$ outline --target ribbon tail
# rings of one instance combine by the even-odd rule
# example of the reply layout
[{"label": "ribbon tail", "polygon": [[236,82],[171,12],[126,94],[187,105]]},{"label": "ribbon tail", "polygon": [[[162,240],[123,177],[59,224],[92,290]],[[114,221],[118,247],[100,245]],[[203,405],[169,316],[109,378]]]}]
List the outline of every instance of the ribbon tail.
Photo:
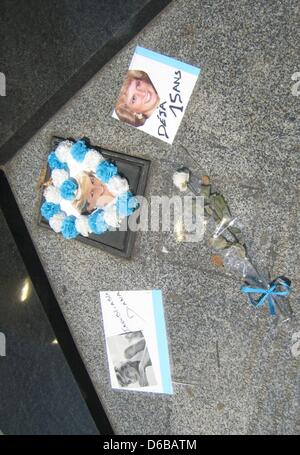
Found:
[{"label": "ribbon tail", "polygon": [[269,307],[271,315],[274,315],[272,316],[276,315],[275,303],[274,302],[271,296],[269,294],[268,298],[269,296],[268,301],[269,299]]},{"label": "ribbon tail", "polygon": [[256,304],[256,308],[257,306],[258,308],[263,306],[265,301],[265,300],[269,298],[270,300],[270,295],[269,297],[268,293],[265,293],[265,294],[261,296],[258,300]]}]

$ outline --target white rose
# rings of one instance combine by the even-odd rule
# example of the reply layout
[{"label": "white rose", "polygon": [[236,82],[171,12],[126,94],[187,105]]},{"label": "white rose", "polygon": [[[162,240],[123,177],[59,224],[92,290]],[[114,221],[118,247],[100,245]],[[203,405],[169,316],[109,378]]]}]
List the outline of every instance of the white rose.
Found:
[{"label": "white rose", "polygon": [[116,228],[119,227],[120,223],[120,220],[117,214],[116,207],[114,206],[110,206],[110,207],[104,210],[104,216],[103,214],[104,220],[109,226]]},{"label": "white rose", "polygon": [[82,173],[85,169],[83,163],[84,162],[79,162],[75,160],[71,155],[67,162],[69,169],[70,177],[75,178]]},{"label": "white rose", "polygon": [[81,215],[76,219],[75,224],[75,226],[77,230],[79,233],[80,234],[85,237],[88,237],[90,231],[88,223],[88,217],[83,215]]},{"label": "white rose", "polygon": [[129,190],[129,186],[128,182],[125,178],[119,177],[121,176],[117,175],[111,178],[107,184],[108,189],[114,196],[118,196],[123,193],[128,191]]},{"label": "white rose", "polygon": [[98,166],[100,162],[104,160],[103,156],[97,150],[91,149],[86,153],[84,160],[83,161],[83,167],[85,171],[90,172],[96,173],[97,166]]},{"label": "white rose", "polygon": [[62,169],[54,169],[51,174],[52,181],[54,186],[58,188],[60,188],[60,187],[65,180],[69,178],[69,176],[68,172]]},{"label": "white rose", "polygon": [[61,210],[65,212],[67,216],[71,216],[72,215],[76,217],[78,217],[80,214],[79,210],[74,207],[71,201],[64,199],[62,199],[60,204],[61,208]]},{"label": "white rose", "polygon": [[61,142],[60,142],[55,151],[56,154],[58,159],[62,162],[68,162],[69,159],[71,155],[70,152],[70,150],[73,144],[74,143],[68,140],[66,140]]},{"label": "white rose", "polygon": [[61,199],[60,192],[58,188],[52,185],[48,185],[44,191],[44,196],[46,201],[49,202],[57,204],[60,204]]},{"label": "white rose", "polygon": [[173,175],[173,182],[176,187],[181,191],[186,191],[188,182],[190,177],[189,172],[185,171],[181,170],[183,171],[176,171]]},{"label": "white rose", "polygon": [[49,223],[50,227],[57,233],[61,232],[62,224],[66,216],[65,213],[61,212],[59,212],[52,217],[50,218]]}]

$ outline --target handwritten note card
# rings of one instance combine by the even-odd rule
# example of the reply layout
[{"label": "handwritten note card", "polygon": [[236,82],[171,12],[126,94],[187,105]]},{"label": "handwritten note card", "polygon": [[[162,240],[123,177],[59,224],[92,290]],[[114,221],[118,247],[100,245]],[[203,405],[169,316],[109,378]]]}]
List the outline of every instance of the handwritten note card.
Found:
[{"label": "handwritten note card", "polygon": [[162,294],[160,290],[145,291],[122,291],[100,292],[100,296],[104,326],[111,383],[113,388],[125,390],[173,394],[170,369],[169,355],[163,305]]},{"label": "handwritten note card", "polygon": [[131,63],[123,84],[113,113],[113,117],[123,122],[131,125],[153,136],[172,144],[182,119],[191,95],[200,72],[199,68],[193,66],[138,46],[135,50]]}]

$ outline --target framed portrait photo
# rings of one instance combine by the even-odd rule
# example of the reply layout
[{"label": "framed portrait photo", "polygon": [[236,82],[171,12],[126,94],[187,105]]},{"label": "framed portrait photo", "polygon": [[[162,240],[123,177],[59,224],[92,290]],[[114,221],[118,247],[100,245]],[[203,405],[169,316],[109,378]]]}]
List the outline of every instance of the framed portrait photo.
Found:
[{"label": "framed portrait photo", "polygon": [[54,137],[52,147],[48,157],[47,167],[41,198],[38,222],[40,226],[53,230],[67,239],[74,239],[99,248],[119,257],[130,258],[132,254],[136,233],[130,229],[129,219],[135,211],[139,209],[138,196],[144,196],[150,167],[150,160],[133,156],[91,145],[87,139],[74,140]]}]

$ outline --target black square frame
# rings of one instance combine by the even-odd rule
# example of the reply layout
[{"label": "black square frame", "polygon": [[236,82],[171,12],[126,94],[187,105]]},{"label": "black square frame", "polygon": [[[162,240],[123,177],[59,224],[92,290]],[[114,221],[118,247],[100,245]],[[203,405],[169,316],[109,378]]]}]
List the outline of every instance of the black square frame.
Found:
[{"label": "black square frame", "polygon": [[[84,138],[90,147],[94,148],[102,154],[104,158],[112,160],[117,166],[120,174],[127,178],[130,189],[135,196],[144,196],[151,164],[150,160],[121,153],[96,146],[90,145],[88,139]],[[77,240],[103,250],[119,257],[131,258],[136,236],[136,232],[131,231],[129,228],[125,231],[116,230],[114,231],[108,231],[101,235],[91,234],[87,237],[78,234]],[[39,213],[38,224],[45,228],[51,229],[48,222],[40,215],[40,208],[45,199],[42,195],[39,207]],[[61,141],[66,139],[55,136],[53,138],[53,146],[55,147]],[[50,170],[47,166],[46,181],[50,176]],[[71,137],[67,139],[74,141]]]}]

